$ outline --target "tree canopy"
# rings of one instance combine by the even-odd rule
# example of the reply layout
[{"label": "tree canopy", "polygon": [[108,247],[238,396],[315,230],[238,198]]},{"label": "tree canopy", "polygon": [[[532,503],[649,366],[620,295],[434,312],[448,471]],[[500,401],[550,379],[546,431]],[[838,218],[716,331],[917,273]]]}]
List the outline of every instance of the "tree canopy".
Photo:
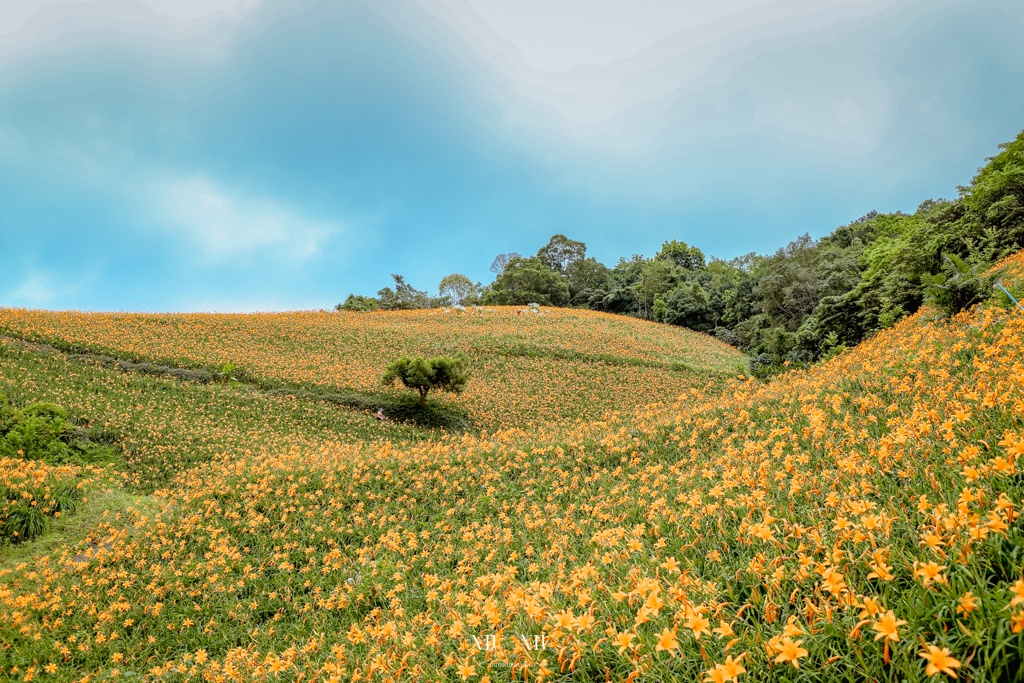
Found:
[{"label": "tree canopy", "polygon": [[495,305],[524,305],[530,303],[537,303],[550,306],[563,306],[567,304],[570,297],[568,285],[565,278],[558,273],[550,269],[546,263],[538,257],[522,258],[512,258],[502,272],[484,294],[481,303]]},{"label": "tree canopy", "polygon": [[481,286],[471,280],[466,276],[458,273],[454,273],[445,277],[440,281],[438,289],[440,298],[454,305],[466,305],[476,303],[479,299]]},{"label": "tree canopy", "polygon": [[395,283],[395,290],[386,287],[378,291],[377,295],[382,309],[387,310],[404,310],[428,308],[433,304],[427,292],[417,290],[407,283],[403,276],[393,273],[392,277]]},{"label": "tree canopy", "polygon": [[497,255],[490,266],[490,272],[500,275],[504,270],[509,261],[515,258],[521,258],[521,255],[515,252],[510,252]]},{"label": "tree canopy", "polygon": [[419,393],[419,404],[425,403],[428,393],[435,389],[456,393],[461,392],[468,380],[468,373],[463,360],[455,357],[443,356],[429,359],[405,356],[389,364],[381,380],[383,385],[392,385],[397,379],[406,387],[415,390]]},{"label": "tree canopy", "polygon": [[373,297],[368,297],[354,294],[350,294],[343,303],[337,304],[336,309],[340,311],[343,310],[350,311],[363,312],[374,311],[380,308],[380,301]]},{"label": "tree canopy", "polygon": [[558,273],[565,274],[574,263],[581,261],[586,257],[586,246],[583,242],[572,240],[561,234],[555,234],[546,245],[540,248],[536,256],[549,268]]},{"label": "tree canopy", "polygon": [[661,249],[654,258],[665,260],[673,263],[679,267],[688,270],[699,270],[705,268],[705,258],[703,252],[695,246],[691,247],[685,242],[673,240],[664,243]]}]

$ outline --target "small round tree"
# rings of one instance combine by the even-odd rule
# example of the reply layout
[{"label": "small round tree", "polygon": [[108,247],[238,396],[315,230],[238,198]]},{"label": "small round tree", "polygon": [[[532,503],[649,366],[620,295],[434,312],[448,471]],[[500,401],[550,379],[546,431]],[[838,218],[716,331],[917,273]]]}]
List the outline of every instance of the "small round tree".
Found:
[{"label": "small round tree", "polygon": [[436,389],[457,393],[463,389],[468,379],[468,374],[463,360],[453,357],[437,357],[429,359],[405,356],[389,364],[382,379],[382,384],[389,385],[398,379],[406,387],[418,391],[420,397],[419,404],[425,403],[429,390]]}]

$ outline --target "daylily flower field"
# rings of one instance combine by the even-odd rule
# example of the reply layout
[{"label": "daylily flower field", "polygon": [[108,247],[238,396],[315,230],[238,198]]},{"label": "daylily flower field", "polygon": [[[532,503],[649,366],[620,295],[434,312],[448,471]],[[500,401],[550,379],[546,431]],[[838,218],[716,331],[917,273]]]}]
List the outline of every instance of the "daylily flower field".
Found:
[{"label": "daylily flower field", "polygon": [[[0,680],[321,681],[829,681],[1020,680],[1024,645],[1024,473],[1024,311],[988,303],[943,321],[927,309],[822,365],[764,382],[737,377],[741,356],[712,338],[650,323],[573,310],[523,316],[513,308],[456,313],[157,316],[0,310],[0,391],[16,402],[48,400],[119,435],[125,460],[109,467],[48,467],[11,458],[0,461],[0,487],[8,498],[45,502],[57,483],[73,481],[96,506],[127,490],[133,502],[113,506],[67,543],[0,547]],[[266,392],[260,382],[372,392],[386,362],[401,353],[464,352],[477,368],[465,395],[436,398],[466,407],[473,426],[464,432],[429,432],[324,403]],[[129,372],[74,357],[73,350],[193,368],[236,362],[252,384],[202,384]]]},{"label": "daylily flower field", "polygon": [[384,365],[402,355],[462,354],[470,360],[477,378],[456,401],[467,409],[478,426],[493,429],[506,426],[528,427],[580,417],[598,417],[607,410],[632,410],[675,394],[680,384],[702,383],[705,374],[734,373],[743,356],[708,336],[683,329],[582,310],[546,309],[539,316],[508,307],[462,311],[400,311],[378,314],[308,312],[240,315],[160,315],[98,314],[0,309],[0,329],[21,339],[187,367],[216,368],[228,360],[253,379],[303,387],[378,392]]}]

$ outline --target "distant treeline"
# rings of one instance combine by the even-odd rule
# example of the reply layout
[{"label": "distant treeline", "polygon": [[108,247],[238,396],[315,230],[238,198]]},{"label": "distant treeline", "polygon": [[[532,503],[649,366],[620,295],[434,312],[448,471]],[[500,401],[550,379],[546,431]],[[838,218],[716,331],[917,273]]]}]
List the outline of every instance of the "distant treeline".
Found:
[{"label": "distant treeline", "polygon": [[[490,266],[496,280],[485,286],[457,273],[442,279],[436,298],[413,288],[395,274],[395,288],[385,287],[374,297],[350,295],[338,310],[388,310],[460,305],[523,305],[534,302],[548,306],[587,308],[649,319],[710,333],[750,354],[754,370],[768,371],[785,363],[812,362],[858,342],[917,310],[928,295],[951,291],[957,278],[963,279],[1024,246],[1024,130],[1014,141],[1004,144],[954,200],[926,200],[914,214],[873,212],[815,241],[805,234],[770,256],[751,253],[731,260],[708,259],[700,249],[680,241],[668,241],[652,259],[635,254],[610,268],[586,254],[586,245],[558,233],[532,257],[513,253],[499,255]],[[961,304],[970,303],[972,294],[959,293]]]}]

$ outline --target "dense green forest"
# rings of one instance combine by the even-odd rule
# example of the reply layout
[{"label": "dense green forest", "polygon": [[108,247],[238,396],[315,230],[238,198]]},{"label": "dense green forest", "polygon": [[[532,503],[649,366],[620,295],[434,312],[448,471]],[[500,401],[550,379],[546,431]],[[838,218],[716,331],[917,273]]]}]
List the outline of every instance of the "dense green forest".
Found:
[{"label": "dense green forest", "polygon": [[1012,142],[1002,144],[955,200],[925,200],[913,214],[873,212],[816,240],[805,234],[769,256],[751,253],[731,260],[707,258],[699,248],[680,241],[667,241],[651,259],[635,254],[610,267],[586,255],[586,245],[558,233],[532,257],[514,253],[498,255],[491,267],[496,279],[486,287],[458,273],[442,279],[437,298],[415,289],[395,274],[395,288],[383,288],[376,297],[350,295],[339,310],[386,310],[472,304],[573,306],[639,317],[710,333],[750,355],[755,373],[767,374],[787,364],[807,363],[827,357],[916,311],[929,298],[956,310],[989,293],[992,283],[985,275],[990,264],[1024,246],[1024,130]]}]

